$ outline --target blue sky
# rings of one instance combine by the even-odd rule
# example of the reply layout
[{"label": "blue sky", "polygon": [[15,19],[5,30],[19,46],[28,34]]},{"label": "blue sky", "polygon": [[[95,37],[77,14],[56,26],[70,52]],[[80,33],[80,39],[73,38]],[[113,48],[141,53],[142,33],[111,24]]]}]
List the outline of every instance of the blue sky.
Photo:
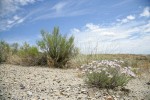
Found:
[{"label": "blue sky", "polygon": [[150,0],[0,0],[0,40],[4,40],[10,43],[17,42],[21,44],[25,41],[31,44],[31,45],[35,45],[37,40],[41,39],[40,32],[41,29],[51,32],[54,26],[59,26],[61,34],[75,35],[75,45],[80,48],[82,53],[92,53],[90,52],[99,53],[123,53],[146,54],[150,54],[150,46],[147,45],[150,44]]}]

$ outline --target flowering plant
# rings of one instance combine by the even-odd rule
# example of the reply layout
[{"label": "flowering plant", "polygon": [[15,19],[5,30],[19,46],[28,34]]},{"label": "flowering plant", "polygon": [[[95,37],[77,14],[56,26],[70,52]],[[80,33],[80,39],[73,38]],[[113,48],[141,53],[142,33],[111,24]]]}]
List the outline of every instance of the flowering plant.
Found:
[{"label": "flowering plant", "polygon": [[113,88],[119,86],[123,86],[127,84],[129,80],[133,77],[136,77],[136,75],[132,72],[131,67],[124,67],[120,66],[124,63],[124,61],[118,60],[109,61],[107,60],[103,60],[101,61],[93,61],[93,62],[86,65],[81,66],[81,68],[83,72],[86,76],[86,82],[91,85],[97,86],[101,88]]}]

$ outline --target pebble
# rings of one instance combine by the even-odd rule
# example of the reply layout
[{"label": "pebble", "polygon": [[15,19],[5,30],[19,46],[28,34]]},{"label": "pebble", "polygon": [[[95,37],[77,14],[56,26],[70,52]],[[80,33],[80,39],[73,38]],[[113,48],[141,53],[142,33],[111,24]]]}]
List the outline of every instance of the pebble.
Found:
[{"label": "pebble", "polygon": [[22,84],[20,84],[20,89],[25,89],[25,86]]},{"label": "pebble", "polygon": [[32,96],[32,92],[31,91],[27,91],[28,96]]}]

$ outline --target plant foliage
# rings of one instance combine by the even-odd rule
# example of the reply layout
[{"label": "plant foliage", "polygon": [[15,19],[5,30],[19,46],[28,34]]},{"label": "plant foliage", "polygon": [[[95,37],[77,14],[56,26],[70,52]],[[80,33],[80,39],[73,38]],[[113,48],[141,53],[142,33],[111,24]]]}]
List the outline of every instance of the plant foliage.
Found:
[{"label": "plant foliage", "polygon": [[132,68],[130,67],[122,67],[121,64],[125,62],[123,61],[115,60],[113,61],[104,60],[100,61],[93,61],[93,62],[86,65],[81,66],[82,69],[86,76],[86,83],[92,86],[95,86],[101,88],[110,88],[112,89],[116,87],[121,86],[121,87],[127,84],[129,80],[133,77],[137,77],[136,76],[133,71],[132,73]]},{"label": "plant foliage", "polygon": [[10,48],[9,44],[4,41],[0,41],[0,62],[5,62],[7,59],[10,49]]},{"label": "plant foliage", "polygon": [[63,35],[59,33],[59,29],[58,27],[54,27],[54,29],[52,33],[44,32],[46,31],[41,31],[42,39],[41,41],[37,41],[39,42],[37,43],[41,50],[45,51],[49,59],[52,59],[54,63],[54,66],[57,67],[61,68],[65,66],[65,64],[69,61],[72,56],[74,56],[75,52],[73,51],[75,51],[74,42],[74,37],[72,36],[68,38],[67,37],[65,34],[63,37]]}]

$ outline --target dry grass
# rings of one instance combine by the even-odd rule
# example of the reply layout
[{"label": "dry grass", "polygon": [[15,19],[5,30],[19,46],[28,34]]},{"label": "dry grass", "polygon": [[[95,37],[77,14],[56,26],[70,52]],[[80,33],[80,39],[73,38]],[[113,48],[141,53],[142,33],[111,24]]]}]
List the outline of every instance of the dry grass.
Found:
[{"label": "dry grass", "polygon": [[146,72],[150,73],[150,55],[143,55],[127,54],[93,54],[87,55],[79,54],[78,56],[71,60],[72,66],[75,67],[79,67],[83,64],[87,64],[94,60],[115,60],[113,59],[122,60],[125,62],[123,66],[130,66],[134,68],[135,69],[139,69],[139,71],[136,70],[135,72],[140,75],[141,74]]}]

